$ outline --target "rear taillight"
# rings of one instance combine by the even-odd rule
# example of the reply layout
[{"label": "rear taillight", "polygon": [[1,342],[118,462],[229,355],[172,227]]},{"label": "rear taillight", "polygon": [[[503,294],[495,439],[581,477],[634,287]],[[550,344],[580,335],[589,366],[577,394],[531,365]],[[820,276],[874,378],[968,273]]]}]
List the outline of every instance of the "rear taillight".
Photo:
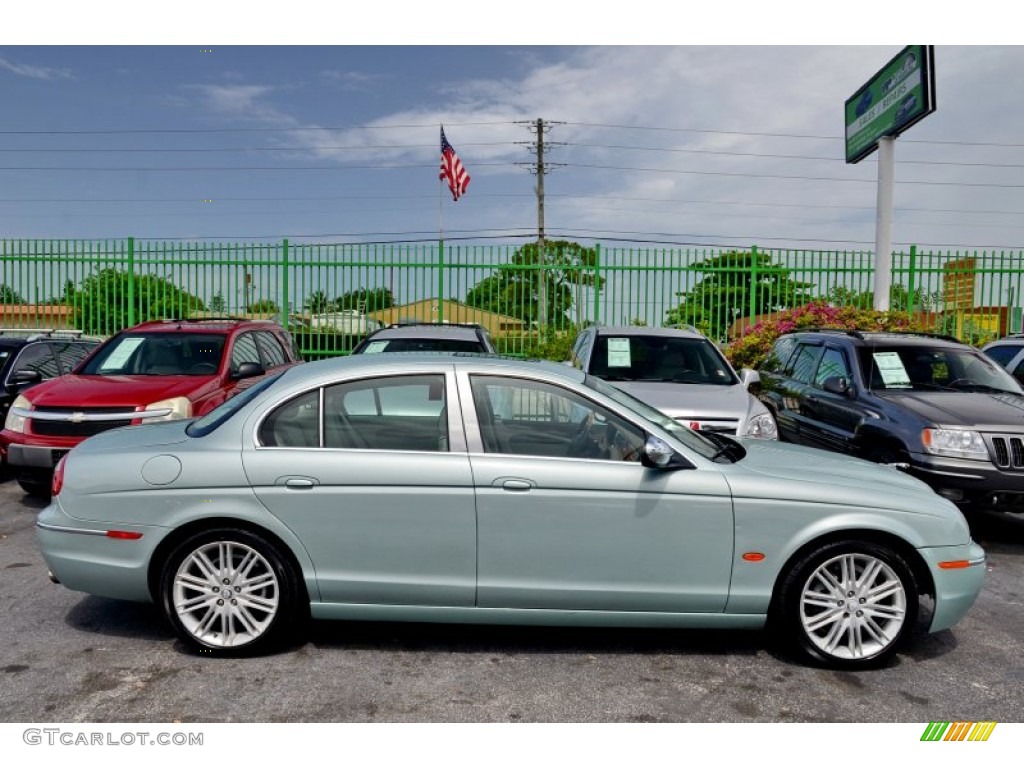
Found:
[{"label": "rear taillight", "polygon": [[54,470],[51,486],[51,496],[56,497],[60,492],[63,485],[65,464],[67,459],[67,454],[60,458]]}]

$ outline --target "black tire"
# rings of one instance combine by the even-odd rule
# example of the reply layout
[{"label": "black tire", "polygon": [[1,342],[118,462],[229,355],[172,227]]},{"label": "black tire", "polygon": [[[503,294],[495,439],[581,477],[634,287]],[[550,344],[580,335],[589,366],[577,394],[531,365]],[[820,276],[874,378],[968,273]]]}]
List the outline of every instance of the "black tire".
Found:
[{"label": "black tire", "polygon": [[38,479],[18,478],[18,484],[26,494],[35,498],[44,499],[51,499],[51,482],[44,479]]},{"label": "black tire", "polygon": [[159,586],[160,602],[165,615],[182,641],[193,651],[225,655],[253,655],[277,649],[286,642],[308,613],[299,573],[277,546],[258,534],[243,529],[223,528],[200,532],[185,539],[173,549],[163,565]]},{"label": "black tire", "polygon": [[863,541],[842,541],[818,547],[802,557],[782,579],[778,595],[776,628],[788,648],[804,661],[837,669],[868,669],[884,665],[913,631],[918,616],[919,590],[913,572],[899,553],[884,545]]}]

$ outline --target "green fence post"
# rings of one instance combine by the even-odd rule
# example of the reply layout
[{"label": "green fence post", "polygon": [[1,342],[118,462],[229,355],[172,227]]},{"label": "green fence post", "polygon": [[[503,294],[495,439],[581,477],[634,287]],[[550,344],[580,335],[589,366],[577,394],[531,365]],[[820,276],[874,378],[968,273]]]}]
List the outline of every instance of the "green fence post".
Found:
[{"label": "green fence post", "polygon": [[282,265],[280,306],[281,308],[282,326],[287,329],[289,325],[289,279],[288,275],[289,267],[289,242],[286,237],[282,243]]},{"label": "green fence post", "polygon": [[438,307],[437,322],[442,323],[444,319],[444,243],[443,238],[439,240],[438,259]]},{"label": "green fence post", "polygon": [[753,324],[758,304],[758,253],[756,244],[751,246],[751,277],[748,306],[748,312],[747,325]]},{"label": "green fence post", "polygon": [[916,282],[916,257],[917,253],[916,246],[912,244],[910,247],[908,269],[908,312],[912,314],[917,311]]},{"label": "green fence post", "polygon": [[595,261],[594,268],[595,272],[594,281],[594,299],[593,304],[594,316],[592,322],[594,324],[600,324],[600,304],[601,282],[600,265],[601,267],[601,254],[600,245],[598,242],[595,246]]},{"label": "green fence post", "polygon": [[127,320],[128,328],[136,325],[135,312],[135,275],[134,252],[134,244],[135,240],[133,236],[128,236],[127,242],[128,299]]}]

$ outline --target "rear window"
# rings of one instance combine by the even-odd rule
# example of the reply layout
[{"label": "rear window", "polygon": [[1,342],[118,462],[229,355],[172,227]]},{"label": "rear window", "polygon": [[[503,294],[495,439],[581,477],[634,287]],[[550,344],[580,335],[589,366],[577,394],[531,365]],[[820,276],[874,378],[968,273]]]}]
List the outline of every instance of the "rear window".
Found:
[{"label": "rear window", "polygon": [[388,352],[460,352],[481,353],[487,351],[483,345],[477,341],[454,339],[403,338],[399,339],[377,339],[369,341],[359,353],[370,354]]}]

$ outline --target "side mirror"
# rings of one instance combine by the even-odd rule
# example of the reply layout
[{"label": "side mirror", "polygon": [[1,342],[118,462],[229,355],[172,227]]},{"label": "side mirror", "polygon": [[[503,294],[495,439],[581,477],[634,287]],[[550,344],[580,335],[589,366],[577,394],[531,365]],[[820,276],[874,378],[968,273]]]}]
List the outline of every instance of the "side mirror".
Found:
[{"label": "side mirror", "polygon": [[851,397],[853,396],[853,388],[851,384],[845,377],[833,376],[825,379],[822,385],[824,390],[831,393]]},{"label": "side mirror", "polygon": [[677,453],[663,440],[654,436],[649,436],[644,444],[640,459],[643,466],[653,469],[668,470],[688,468],[692,469],[693,465]]},{"label": "side mirror", "polygon": [[42,376],[39,371],[27,369],[19,369],[11,374],[8,378],[6,389],[12,392],[18,391],[27,387],[38,383],[42,381]]},{"label": "side mirror", "polygon": [[745,388],[749,388],[751,385],[760,383],[760,377],[757,371],[747,368],[742,368],[739,373],[741,383]]},{"label": "side mirror", "polygon": [[231,376],[232,379],[243,379],[265,375],[266,371],[260,363],[250,362],[242,362],[236,370],[232,371]]}]

